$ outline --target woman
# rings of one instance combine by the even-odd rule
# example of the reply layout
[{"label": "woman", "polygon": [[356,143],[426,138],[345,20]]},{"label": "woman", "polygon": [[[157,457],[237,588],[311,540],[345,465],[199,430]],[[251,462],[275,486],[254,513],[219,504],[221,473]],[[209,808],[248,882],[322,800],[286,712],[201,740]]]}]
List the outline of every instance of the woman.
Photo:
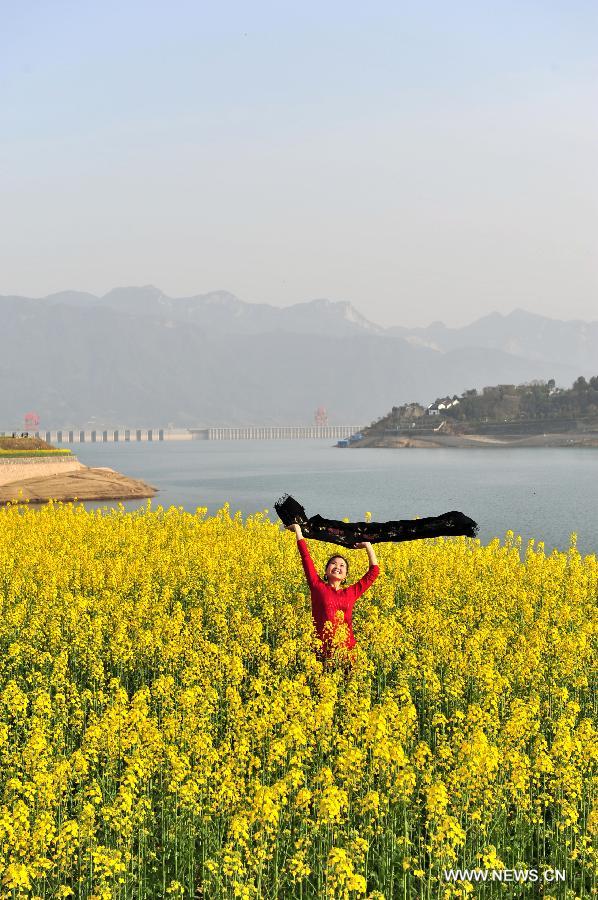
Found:
[{"label": "woman", "polygon": [[[333,646],[343,647],[348,653],[348,657],[352,663],[355,657],[354,649],[356,645],[352,624],[352,614],[354,603],[371,585],[379,575],[379,568],[376,556],[371,543],[363,542],[355,545],[355,549],[366,549],[370,565],[366,574],[357,583],[344,588],[349,569],[348,561],[342,556],[334,555],[327,562],[323,579],[317,573],[299,524],[291,524],[288,529],[295,532],[299,551],[311,596],[312,613],[318,637],[322,643],[322,648],[317,655],[322,662],[332,657]],[[333,641],[334,634],[342,623],[346,626],[346,638],[340,641]]]}]

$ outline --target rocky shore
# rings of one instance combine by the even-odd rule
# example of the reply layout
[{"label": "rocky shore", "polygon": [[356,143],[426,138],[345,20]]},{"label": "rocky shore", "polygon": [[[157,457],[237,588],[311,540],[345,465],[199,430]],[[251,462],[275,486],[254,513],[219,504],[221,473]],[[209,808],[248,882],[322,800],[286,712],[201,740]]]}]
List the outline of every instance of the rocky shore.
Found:
[{"label": "rocky shore", "polygon": [[142,481],[125,476],[109,468],[92,468],[84,466],[75,459],[69,460],[70,465],[58,463],[54,460],[45,461],[38,459],[31,460],[24,459],[0,466],[0,503],[28,501],[32,503],[46,502],[51,499],[63,501],[120,500],[141,499],[155,496],[157,491],[155,487]]},{"label": "rocky shore", "polygon": [[144,482],[121,474],[112,469],[103,467],[91,468],[82,464],[74,454],[61,454],[51,445],[38,438],[26,436],[12,437],[0,434],[0,504],[15,502],[43,503],[52,500],[70,502],[75,500],[89,501],[142,499],[152,497],[158,492],[155,487]]}]

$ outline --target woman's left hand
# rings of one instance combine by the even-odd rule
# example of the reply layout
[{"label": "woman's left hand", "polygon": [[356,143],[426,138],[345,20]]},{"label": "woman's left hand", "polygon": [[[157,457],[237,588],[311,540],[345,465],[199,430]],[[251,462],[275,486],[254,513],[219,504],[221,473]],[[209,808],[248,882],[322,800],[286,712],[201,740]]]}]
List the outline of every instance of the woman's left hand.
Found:
[{"label": "woman's left hand", "polygon": [[356,544],[355,544],[353,549],[367,549],[369,545],[370,546],[369,542],[360,542]]}]

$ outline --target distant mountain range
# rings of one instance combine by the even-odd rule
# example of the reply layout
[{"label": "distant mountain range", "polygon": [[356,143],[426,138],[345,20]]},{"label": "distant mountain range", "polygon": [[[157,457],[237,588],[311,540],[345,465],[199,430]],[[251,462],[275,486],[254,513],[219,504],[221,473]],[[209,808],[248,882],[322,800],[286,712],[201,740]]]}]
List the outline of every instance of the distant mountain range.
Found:
[{"label": "distant mountain range", "polygon": [[385,330],[367,320],[347,302],[334,302],[324,299],[318,299],[284,308],[263,304],[250,304],[223,290],[190,297],[170,298],[153,286],[117,288],[100,298],[88,293],[68,291],[50,295],[42,301],[52,306],[64,305],[79,309],[110,308],[118,312],[130,315],[159,318],[167,322],[181,322],[199,326],[212,336],[236,334],[260,334],[280,331],[298,334],[318,334],[328,327],[336,329],[337,336],[368,333],[383,334]]},{"label": "distant mountain range", "polygon": [[422,346],[441,352],[476,346],[500,351],[535,361],[560,362],[580,366],[584,375],[586,370],[598,369],[598,321],[588,322],[577,320],[561,321],[517,309],[506,316],[495,312],[485,316],[462,328],[449,328],[441,322],[436,322],[425,328],[410,329],[399,327],[389,328],[386,332],[403,338],[413,345]]},{"label": "distant mountain range", "polygon": [[493,313],[457,330],[436,322],[426,328],[382,328],[361,315],[351,304],[320,299],[283,308],[244,302],[226,291],[173,299],[153,287],[116,288],[101,298],[84,292],[67,291],[40,299],[0,295],[0,430],[19,427],[25,412],[38,411],[44,427],[83,426],[93,418],[99,426],[310,423],[318,405],[327,407],[331,422],[366,424],[395,406],[413,400],[427,403],[435,397],[485,385],[554,378],[559,385],[569,386],[577,376],[598,374],[598,322],[558,321],[519,310],[508,315]]}]

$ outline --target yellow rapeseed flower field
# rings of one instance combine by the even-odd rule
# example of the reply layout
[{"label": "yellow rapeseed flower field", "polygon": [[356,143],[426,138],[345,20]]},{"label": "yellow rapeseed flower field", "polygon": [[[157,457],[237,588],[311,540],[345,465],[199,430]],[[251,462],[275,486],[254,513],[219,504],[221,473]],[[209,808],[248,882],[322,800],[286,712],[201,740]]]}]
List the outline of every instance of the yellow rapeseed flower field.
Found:
[{"label": "yellow rapeseed flower field", "polygon": [[[543,897],[596,898],[597,772],[598,750],[596,672],[598,561],[571,550],[546,556],[541,544],[522,548],[512,534],[486,545],[462,538],[377,546],[382,575],[356,605],[354,623],[359,652],[352,671],[340,662],[324,670],[315,657],[309,597],[293,535],[261,512],[244,520],[226,507],[210,518],[204,508],[191,515],[178,508],[87,512],[82,506],[51,504],[37,511],[13,505],[0,510],[1,669],[0,692],[0,898],[119,900],[154,898],[364,898]],[[565,882],[514,883],[446,881],[445,869],[564,870]],[[311,541],[312,556],[319,568],[335,548]],[[366,555],[352,552],[352,579],[367,569]]]}]

